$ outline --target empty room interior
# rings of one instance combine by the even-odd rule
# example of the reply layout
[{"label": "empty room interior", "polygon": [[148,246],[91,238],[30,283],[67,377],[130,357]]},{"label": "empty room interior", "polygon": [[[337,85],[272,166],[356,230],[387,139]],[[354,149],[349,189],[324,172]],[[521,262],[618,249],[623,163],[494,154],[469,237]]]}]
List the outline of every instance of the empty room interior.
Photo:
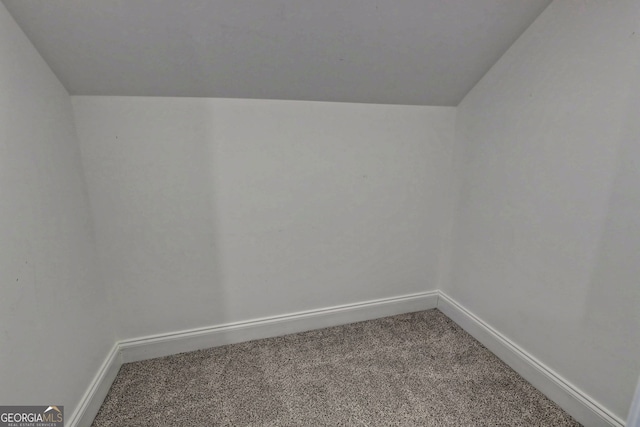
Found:
[{"label": "empty room interior", "polygon": [[636,0],[325,0],[131,0],[2,0],[0,4],[0,326],[0,411],[18,421],[20,407],[41,405],[60,414],[65,426],[472,426],[640,426],[640,397],[635,395],[640,373],[640,2]]}]

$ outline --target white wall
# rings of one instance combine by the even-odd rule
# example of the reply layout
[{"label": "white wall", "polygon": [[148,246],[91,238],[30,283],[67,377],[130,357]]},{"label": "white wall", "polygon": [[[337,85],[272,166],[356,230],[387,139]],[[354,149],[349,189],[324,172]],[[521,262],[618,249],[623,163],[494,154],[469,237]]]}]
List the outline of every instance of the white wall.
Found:
[{"label": "white wall", "polygon": [[[73,409],[116,338],[123,339],[443,288],[447,293],[618,416],[625,419],[640,368],[640,261],[640,150],[637,114],[640,109],[639,5],[632,0],[555,1],[463,100],[457,111],[451,108],[215,99],[87,97],[70,98],[0,4],[0,172],[2,212],[0,222],[0,278],[5,285],[0,303],[0,384],[2,403],[62,403]],[[117,332],[112,334],[107,302],[94,252],[96,246],[114,306]],[[74,111],[81,151],[74,133]]]},{"label": "white wall", "polygon": [[462,173],[454,240],[451,281],[444,285],[446,291],[462,304],[602,404],[620,418],[625,420],[640,368],[640,152],[638,120],[640,88],[640,4],[635,0],[558,0],[553,2],[459,105],[457,114],[456,143],[462,146],[456,169]]},{"label": "white wall", "polygon": [[5,404],[65,405],[69,417],[115,341],[104,291],[98,271],[90,213],[69,96],[7,12],[0,3],[0,206],[0,282],[2,286],[0,301],[0,403]]},{"label": "white wall", "polygon": [[438,255],[445,212],[443,200],[449,171],[455,113],[455,108],[390,106],[305,102],[170,98],[74,97],[73,102],[96,223],[98,249],[118,302],[119,338],[128,338],[425,291],[437,289]]}]

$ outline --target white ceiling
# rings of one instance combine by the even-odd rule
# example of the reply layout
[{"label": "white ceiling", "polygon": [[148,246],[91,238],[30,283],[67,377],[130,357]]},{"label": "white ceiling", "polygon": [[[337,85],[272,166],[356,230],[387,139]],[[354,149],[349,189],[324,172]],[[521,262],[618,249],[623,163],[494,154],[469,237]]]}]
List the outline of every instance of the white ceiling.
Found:
[{"label": "white ceiling", "polygon": [[7,8],[72,95],[178,96],[282,99],[455,106],[484,74],[552,0],[2,0]]}]

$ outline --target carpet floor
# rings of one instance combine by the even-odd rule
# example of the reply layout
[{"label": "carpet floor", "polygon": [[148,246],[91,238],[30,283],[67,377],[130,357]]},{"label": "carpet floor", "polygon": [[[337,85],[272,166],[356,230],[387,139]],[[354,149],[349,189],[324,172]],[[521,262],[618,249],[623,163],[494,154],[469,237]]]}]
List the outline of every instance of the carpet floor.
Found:
[{"label": "carpet floor", "polygon": [[279,337],[214,348],[123,365],[93,424],[94,427],[162,426],[508,426],[580,426],[577,422],[438,310],[424,311]]}]

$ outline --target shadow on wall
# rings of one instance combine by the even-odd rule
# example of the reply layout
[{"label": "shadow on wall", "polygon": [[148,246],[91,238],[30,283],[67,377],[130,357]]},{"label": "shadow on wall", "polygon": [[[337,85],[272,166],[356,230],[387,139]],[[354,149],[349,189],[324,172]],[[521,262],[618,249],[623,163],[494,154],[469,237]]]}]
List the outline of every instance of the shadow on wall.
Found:
[{"label": "shadow on wall", "polygon": [[[610,396],[614,412],[625,415],[628,407],[621,404],[629,404],[640,370],[640,322],[640,229],[640,145],[640,123],[637,119],[637,114],[640,109],[640,79],[636,78],[635,90],[630,91],[626,118],[621,121],[620,140],[614,178],[609,198],[608,209],[590,277],[586,316],[586,325],[589,335],[584,344],[585,348],[598,347],[600,353],[606,355],[606,360],[592,360],[592,367],[601,371],[611,381],[599,383],[601,396]],[[605,346],[601,341],[602,336],[609,337]],[[590,358],[594,353],[584,352],[584,357]],[[613,406],[615,402],[620,402],[619,408]]]},{"label": "shadow on wall", "polygon": [[618,2],[553,2],[457,107],[457,144],[463,144],[458,162],[462,177],[456,221],[450,291],[452,297],[619,417],[624,419],[640,367],[637,357],[640,341],[638,267],[640,237],[638,230],[639,197],[637,101],[638,88],[638,2],[627,0]]},{"label": "shadow on wall", "polygon": [[119,339],[121,340],[384,298],[413,294],[435,289],[438,276],[438,259],[446,214],[446,200],[455,113],[455,108],[182,98],[73,97],[95,219],[99,251],[119,307]]},{"label": "shadow on wall", "polygon": [[112,103],[108,99],[78,97],[73,99],[89,189],[95,220],[99,253],[116,302],[118,338],[123,339],[201,326],[204,318],[212,324],[225,322],[225,298],[217,235],[213,191],[214,187],[215,151],[212,124],[212,108],[200,100],[184,100],[172,107],[143,98]]}]

